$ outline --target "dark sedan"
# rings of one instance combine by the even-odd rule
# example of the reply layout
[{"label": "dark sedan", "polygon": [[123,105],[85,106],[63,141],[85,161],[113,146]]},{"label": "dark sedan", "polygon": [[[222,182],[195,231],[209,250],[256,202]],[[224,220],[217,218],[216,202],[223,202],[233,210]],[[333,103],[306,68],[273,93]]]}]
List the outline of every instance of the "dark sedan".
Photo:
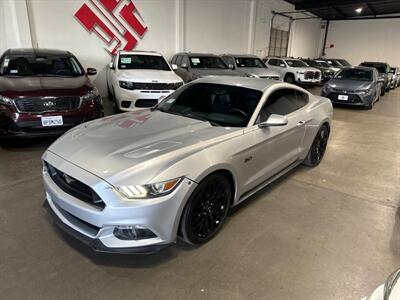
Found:
[{"label": "dark sedan", "polygon": [[78,124],[101,117],[102,113],[102,102],[98,91],[87,76],[96,74],[96,70],[91,68],[85,72],[76,57],[67,51],[40,49],[12,49],[5,52],[0,59],[0,138],[17,137],[33,137],[59,135]]},{"label": "dark sedan", "polygon": [[330,99],[335,104],[340,104],[356,106],[362,106],[371,109],[376,101],[378,101],[382,87],[382,80],[379,79],[378,72],[375,68],[361,67],[343,67],[335,76],[335,77],[325,84],[322,90],[322,96]]}]

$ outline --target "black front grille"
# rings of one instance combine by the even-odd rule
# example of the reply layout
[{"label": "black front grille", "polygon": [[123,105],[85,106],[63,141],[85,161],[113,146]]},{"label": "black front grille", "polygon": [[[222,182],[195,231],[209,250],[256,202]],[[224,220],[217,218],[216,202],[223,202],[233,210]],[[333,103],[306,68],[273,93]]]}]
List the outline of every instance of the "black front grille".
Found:
[{"label": "black front grille", "polygon": [[151,107],[155,106],[158,102],[158,100],[156,99],[137,99],[135,103],[135,106],[138,107]]},{"label": "black front grille", "polygon": [[105,208],[105,204],[95,191],[85,184],[74,178],[64,173],[50,165],[51,164],[45,163],[49,174],[57,186],[65,192],[78,199],[84,202],[101,209]]},{"label": "black front grille", "polygon": [[175,88],[175,84],[173,83],[133,83],[133,90],[174,90]]},{"label": "black front grille", "polygon": [[20,112],[36,113],[51,112],[68,111],[77,110],[80,105],[80,97],[76,96],[62,96],[58,97],[27,97],[14,100],[16,105]]},{"label": "black front grille", "polygon": [[316,72],[309,71],[305,72],[304,78],[307,79],[319,79],[320,77],[320,72]]},{"label": "black front grille", "polygon": [[[349,104],[353,104],[362,103],[361,99],[358,95],[350,94],[346,94],[332,93],[328,95],[328,98],[332,101],[338,103]],[[343,95],[348,96],[348,100],[339,100],[339,95]]]}]

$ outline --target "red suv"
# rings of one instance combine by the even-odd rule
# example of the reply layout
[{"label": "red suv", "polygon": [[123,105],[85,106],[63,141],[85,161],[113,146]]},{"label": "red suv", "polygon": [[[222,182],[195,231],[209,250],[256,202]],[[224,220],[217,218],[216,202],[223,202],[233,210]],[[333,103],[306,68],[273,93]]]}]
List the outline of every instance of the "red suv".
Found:
[{"label": "red suv", "polygon": [[76,125],[102,116],[102,101],[98,91],[87,75],[96,75],[96,69],[88,68],[86,73],[76,57],[67,51],[43,49],[10,49],[5,52],[0,59],[0,138],[9,137],[34,137],[54,135],[59,135]]}]

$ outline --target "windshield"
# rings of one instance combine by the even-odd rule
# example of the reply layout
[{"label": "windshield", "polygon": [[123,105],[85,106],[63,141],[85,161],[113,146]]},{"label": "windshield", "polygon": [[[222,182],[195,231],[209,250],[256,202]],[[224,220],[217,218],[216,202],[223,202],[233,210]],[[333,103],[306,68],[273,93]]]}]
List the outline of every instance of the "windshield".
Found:
[{"label": "windshield", "polygon": [[336,67],[340,67],[338,68],[342,67],[339,63],[334,60],[326,60],[327,63],[331,66]]},{"label": "windshield", "polygon": [[308,60],[304,60],[302,61],[308,65],[308,66],[313,67],[319,67],[319,63],[315,62],[317,61]]},{"label": "windshield", "polygon": [[328,68],[333,67],[327,63],[328,62],[322,61],[315,61],[317,62],[319,66],[326,68]]},{"label": "windshield", "polygon": [[163,112],[174,114],[210,122],[214,126],[246,127],[256,107],[262,96],[262,92],[260,91],[241,87],[217,84],[201,83],[194,83],[183,87],[167,97],[158,105],[157,109]]},{"label": "windshield", "polygon": [[385,73],[387,72],[387,68],[386,64],[374,63],[362,63],[361,66],[363,66],[375,68],[377,69],[379,73]]},{"label": "windshield", "polygon": [[119,56],[118,69],[141,69],[171,71],[170,67],[163,57],[158,55],[146,55],[126,54],[122,54]]},{"label": "windshield", "polygon": [[344,59],[338,59],[337,61],[343,66],[351,66],[351,64]]},{"label": "windshield", "polygon": [[192,68],[202,68],[223,69],[228,69],[228,67],[223,61],[220,57],[208,56],[210,57],[205,56],[201,56],[197,57],[191,56],[190,59],[190,64]]},{"label": "windshield", "polygon": [[344,69],[340,71],[339,72],[335,78],[338,79],[348,80],[367,81],[372,81],[372,71],[368,70],[356,69]]},{"label": "windshield", "polygon": [[248,57],[237,57],[235,58],[237,66],[237,67],[242,68],[266,68],[265,64],[258,58]]},{"label": "windshield", "polygon": [[53,76],[62,77],[81,76],[85,73],[75,57],[71,56],[45,55],[39,55],[29,54],[27,55],[5,55],[0,63],[0,74],[6,76]]},{"label": "windshield", "polygon": [[303,62],[299,60],[286,60],[286,63],[291,67],[297,68],[297,67],[301,68],[299,67],[308,67],[306,66],[308,65]]}]

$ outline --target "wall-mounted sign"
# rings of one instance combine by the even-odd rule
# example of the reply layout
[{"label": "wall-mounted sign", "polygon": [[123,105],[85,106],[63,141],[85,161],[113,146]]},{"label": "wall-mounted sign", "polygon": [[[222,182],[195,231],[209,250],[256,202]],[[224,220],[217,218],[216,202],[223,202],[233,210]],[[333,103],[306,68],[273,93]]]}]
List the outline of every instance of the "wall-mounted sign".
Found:
[{"label": "wall-mounted sign", "polygon": [[112,54],[114,54],[119,50],[124,50],[129,51],[135,48],[138,42],[138,40],[142,38],[148,29],[141,17],[134,4],[131,0],[88,0],[87,3],[83,4],[75,14],[76,18],[85,29],[90,33],[94,32],[104,41],[107,46],[107,51]]}]

